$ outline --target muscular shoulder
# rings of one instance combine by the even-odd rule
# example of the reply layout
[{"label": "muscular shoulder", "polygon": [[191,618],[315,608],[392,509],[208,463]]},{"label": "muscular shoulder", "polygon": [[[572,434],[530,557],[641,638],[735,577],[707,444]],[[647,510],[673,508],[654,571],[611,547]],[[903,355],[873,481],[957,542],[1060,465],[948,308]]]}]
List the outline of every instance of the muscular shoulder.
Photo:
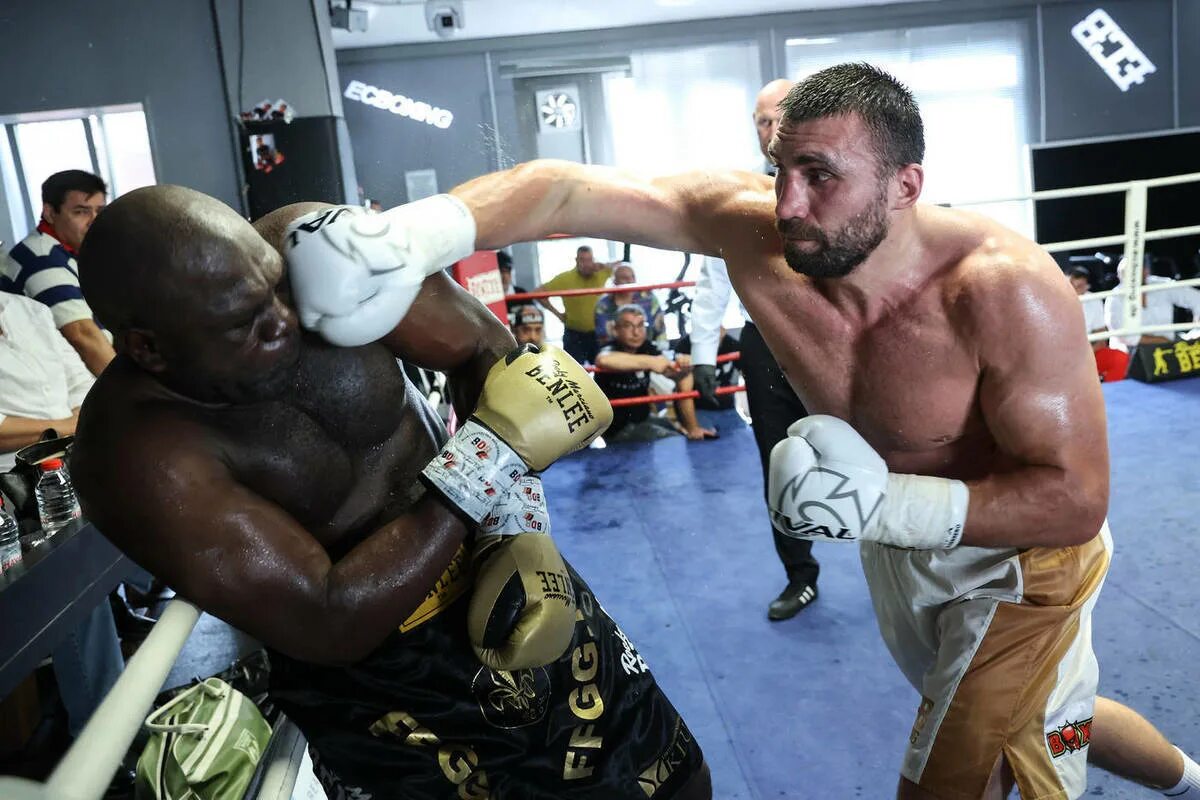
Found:
[{"label": "muscular shoulder", "polygon": [[90,517],[107,516],[128,503],[129,496],[138,496],[142,501],[153,502],[157,493],[154,487],[211,468],[219,463],[216,433],[176,403],[140,394],[126,376],[106,372],[95,384],[82,409],[72,455],[72,473]]},{"label": "muscular shoulder", "polygon": [[946,288],[960,320],[981,347],[1057,336],[1075,322],[1075,316],[1080,313],[1078,301],[1054,259],[1035,242],[989,219],[977,215],[958,212],[953,221],[961,227],[962,249]]}]

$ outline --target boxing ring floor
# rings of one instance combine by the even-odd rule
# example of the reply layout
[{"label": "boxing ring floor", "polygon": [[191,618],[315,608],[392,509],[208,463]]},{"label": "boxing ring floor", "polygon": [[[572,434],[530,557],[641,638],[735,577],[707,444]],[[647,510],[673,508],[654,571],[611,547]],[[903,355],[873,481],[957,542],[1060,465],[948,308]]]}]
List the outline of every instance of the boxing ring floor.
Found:
[{"label": "boxing ring floor", "polygon": [[[792,620],[770,623],[764,611],[785,581],[772,546],[762,497],[760,465],[751,432],[733,412],[707,413],[703,421],[720,427],[721,440],[691,444],[680,438],[580,452],[552,467],[544,476],[555,540],[637,646],[701,743],[713,770],[715,797],[727,800],[886,798],[893,796],[901,757],[920,700],[892,662],[879,637],[855,546],[819,545],[813,550],[821,562],[820,600]],[[1200,379],[1150,385],[1130,380],[1105,385],[1112,463],[1110,520],[1115,546],[1114,562],[1094,615],[1094,642],[1101,668],[1100,691],[1138,709],[1194,758],[1200,751],[1200,594],[1195,563],[1200,542],[1200,485],[1194,466],[1200,443]],[[1154,797],[1158,794],[1091,769],[1088,795],[1114,799]]]}]

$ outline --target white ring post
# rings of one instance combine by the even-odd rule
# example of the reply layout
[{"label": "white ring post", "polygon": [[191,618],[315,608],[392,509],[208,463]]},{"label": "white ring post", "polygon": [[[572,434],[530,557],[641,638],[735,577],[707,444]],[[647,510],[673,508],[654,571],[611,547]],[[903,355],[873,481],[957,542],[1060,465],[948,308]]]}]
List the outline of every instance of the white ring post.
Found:
[{"label": "white ring post", "polygon": [[1125,304],[1124,315],[1121,325],[1122,330],[1137,330],[1140,326],[1142,305],[1141,294],[1145,239],[1147,186],[1145,181],[1132,181],[1126,191],[1125,206],[1125,239],[1123,269],[1120,279],[1124,285]]},{"label": "white ring post", "polygon": [[117,682],[94,713],[82,732],[58,764],[45,785],[47,796],[61,800],[97,800],[103,795],[200,615],[199,610],[189,602],[176,598],[169,603],[143,643],[130,660]]}]

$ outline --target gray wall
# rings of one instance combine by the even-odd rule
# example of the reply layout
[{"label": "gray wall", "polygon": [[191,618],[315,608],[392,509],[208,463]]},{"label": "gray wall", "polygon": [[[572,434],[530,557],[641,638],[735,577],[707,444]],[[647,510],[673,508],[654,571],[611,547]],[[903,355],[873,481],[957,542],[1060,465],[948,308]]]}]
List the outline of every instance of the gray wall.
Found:
[{"label": "gray wall", "polygon": [[137,102],[145,106],[157,177],[163,182],[188,185],[238,207],[238,181],[210,5],[199,0],[58,0],[54,2],[18,1],[4,3],[0,12],[0,31],[5,45],[0,50],[0,74],[5,76],[4,92],[0,92],[0,114],[80,108]]},{"label": "gray wall", "polygon": [[493,169],[496,162],[486,58],[483,54],[433,56],[397,64],[386,62],[342,63],[338,68],[343,93],[352,80],[453,112],[451,126],[442,128],[346,97],[342,100],[347,125],[352,136],[356,173],[366,196],[388,207],[408,201],[404,171],[435,169],[439,191],[444,191],[459,183]]},{"label": "gray wall", "polygon": [[[13,0],[0,5],[0,32],[6,45],[0,49],[0,73],[8,77],[0,97],[0,115],[141,102],[145,108],[157,176],[160,182],[184,185],[212,195],[243,212],[241,164],[233,118],[238,110],[237,92],[240,80],[245,107],[282,97],[292,104],[298,116],[339,116],[341,109],[329,75],[336,72],[324,0],[244,0],[245,44],[240,48],[238,0],[56,0],[52,2]],[[344,166],[350,166],[348,134],[342,144]],[[245,57],[239,70],[239,49]]]}]

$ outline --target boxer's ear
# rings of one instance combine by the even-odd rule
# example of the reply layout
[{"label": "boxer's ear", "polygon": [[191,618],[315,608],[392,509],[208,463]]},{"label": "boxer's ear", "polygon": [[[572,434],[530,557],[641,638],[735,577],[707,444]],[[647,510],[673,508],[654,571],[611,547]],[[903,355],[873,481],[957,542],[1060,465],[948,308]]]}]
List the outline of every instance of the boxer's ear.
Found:
[{"label": "boxer's ear", "polygon": [[166,367],[166,363],[160,350],[154,332],[143,329],[133,328],[124,333],[124,344],[123,351],[129,355],[139,366],[151,373],[162,373]]},{"label": "boxer's ear", "polygon": [[895,193],[892,205],[893,209],[901,209],[913,206],[919,198],[923,187],[924,175],[922,164],[913,163],[905,165],[897,170],[893,179]]}]

